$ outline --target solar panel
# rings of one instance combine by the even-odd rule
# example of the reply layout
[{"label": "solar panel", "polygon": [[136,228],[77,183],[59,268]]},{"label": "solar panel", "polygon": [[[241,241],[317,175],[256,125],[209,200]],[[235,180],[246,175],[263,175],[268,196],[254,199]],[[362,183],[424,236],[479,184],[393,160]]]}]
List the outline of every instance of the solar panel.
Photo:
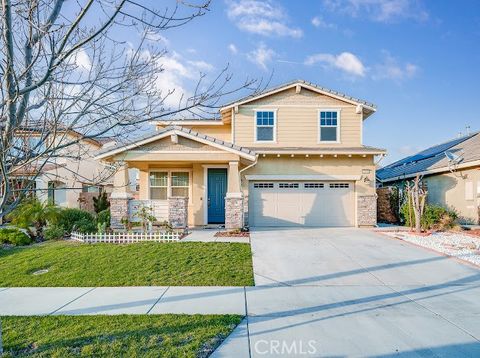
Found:
[{"label": "solar panel", "polygon": [[390,165],[384,168],[394,168],[406,164],[422,160],[436,156],[440,154],[442,155],[447,150],[455,146],[472,137],[472,135],[464,137],[455,139],[448,142],[437,145],[424,150],[412,156],[405,158]]}]

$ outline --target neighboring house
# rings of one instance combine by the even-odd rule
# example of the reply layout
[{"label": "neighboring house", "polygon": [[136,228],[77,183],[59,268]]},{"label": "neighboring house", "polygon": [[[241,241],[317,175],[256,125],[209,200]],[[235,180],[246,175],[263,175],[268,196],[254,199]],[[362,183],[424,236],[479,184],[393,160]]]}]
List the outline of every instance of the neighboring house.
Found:
[{"label": "neighboring house", "polygon": [[[375,156],[385,154],[384,150],[363,145],[362,133],[363,121],[375,112],[375,105],[302,81],[293,81],[252,96],[240,99],[221,108],[219,120],[179,120],[158,122],[156,132],[128,144],[118,145],[101,151],[97,158],[109,162],[121,162],[124,166],[115,175],[112,197],[112,226],[121,227],[120,220],[128,216],[132,220],[140,205],[149,205],[158,221],[168,220],[176,227],[224,224],[228,228],[239,228],[246,224],[252,226],[371,226],[376,224]],[[139,200],[132,200],[129,191],[127,168],[139,169]]]},{"label": "neighboring house", "polygon": [[[38,198],[42,201],[48,201],[63,207],[76,208],[87,206],[91,206],[91,203],[81,203],[86,200],[92,201],[92,196],[97,196],[102,190],[111,191],[113,169],[94,159],[94,155],[103,147],[113,143],[111,138],[99,138],[97,139],[83,139],[65,149],[59,151],[53,156],[46,157],[41,155],[27,167],[23,167],[15,172],[17,186],[19,190],[38,173],[35,179],[35,186],[34,190]],[[78,138],[79,134],[71,130],[60,131],[55,139],[48,137],[41,143],[42,130],[35,127],[28,127],[16,134],[17,142],[21,144],[22,150],[32,150],[43,153],[48,142],[52,140],[61,140],[65,142],[70,142]]]},{"label": "neighboring house", "polygon": [[397,185],[406,180],[410,180],[417,175],[421,175],[428,191],[427,201],[432,204],[436,204],[455,209],[458,213],[462,222],[467,223],[479,223],[480,191],[480,132],[468,135],[434,146],[382,168],[377,171],[377,178],[382,186]]}]

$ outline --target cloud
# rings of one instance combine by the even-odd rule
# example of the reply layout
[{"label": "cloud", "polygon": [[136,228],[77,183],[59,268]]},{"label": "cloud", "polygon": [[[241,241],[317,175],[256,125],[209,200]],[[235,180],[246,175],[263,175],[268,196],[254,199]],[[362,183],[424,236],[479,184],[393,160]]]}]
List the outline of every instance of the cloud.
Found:
[{"label": "cloud", "polygon": [[316,17],[312,18],[311,22],[313,26],[319,28],[332,29],[336,29],[337,27],[335,24],[331,23],[327,23],[323,18],[319,16],[314,16]]},{"label": "cloud", "polygon": [[401,65],[398,60],[389,54],[388,52],[384,51],[384,61],[374,67],[372,78],[376,80],[382,80],[384,79],[397,81],[397,82],[412,78],[418,73],[419,67],[416,65],[408,62]]},{"label": "cloud", "polygon": [[272,49],[268,48],[265,44],[260,44],[256,49],[252,51],[247,54],[247,59],[258,66],[264,70],[267,70],[267,66],[273,59],[273,58],[277,56],[276,52]]},{"label": "cloud", "polygon": [[90,57],[85,49],[81,48],[80,49],[76,51],[67,59],[67,63],[76,66],[76,70],[84,71],[88,72],[92,70],[93,65],[91,60]]},{"label": "cloud", "polygon": [[238,52],[238,50],[236,46],[234,46],[236,45],[232,43],[228,45],[228,47],[229,51],[233,54],[237,54]]},{"label": "cloud", "polygon": [[355,76],[364,77],[366,73],[366,68],[359,58],[353,54],[349,52],[342,52],[341,54],[337,55],[330,54],[326,53],[321,53],[312,55],[306,58],[304,62],[305,65],[314,65],[319,63],[327,67],[330,67],[338,69],[344,72]]},{"label": "cloud", "polygon": [[360,17],[365,17],[371,20],[384,23],[395,22],[405,19],[409,19],[417,21],[427,21],[430,15],[424,7],[422,2],[418,0],[324,0],[324,4],[327,9],[331,11],[343,13],[355,18]]},{"label": "cloud", "polygon": [[159,33],[152,30],[147,30],[145,34],[145,37],[148,41],[161,43],[162,44],[166,46],[169,46],[170,44],[169,40],[165,37],[160,34]]},{"label": "cloud", "polygon": [[212,65],[204,61],[197,61],[187,60],[176,52],[172,52],[165,55],[158,60],[158,64],[163,70],[157,75],[156,85],[157,89],[162,91],[162,96],[165,96],[173,90],[175,91],[167,97],[165,101],[166,106],[177,107],[182,99],[184,100],[192,95],[188,88],[194,83],[200,79],[200,72],[207,72],[214,69]]},{"label": "cloud", "polygon": [[257,0],[231,0],[227,2],[227,15],[229,19],[237,25],[237,27],[243,31],[265,36],[272,36],[272,35],[298,38],[303,36],[303,31],[299,28],[292,27],[288,25],[288,17],[284,9],[278,4],[274,3],[270,0],[263,1]]},{"label": "cloud", "polygon": [[208,72],[214,69],[214,66],[204,61],[188,61],[188,64],[192,66],[196,69],[200,71]]}]

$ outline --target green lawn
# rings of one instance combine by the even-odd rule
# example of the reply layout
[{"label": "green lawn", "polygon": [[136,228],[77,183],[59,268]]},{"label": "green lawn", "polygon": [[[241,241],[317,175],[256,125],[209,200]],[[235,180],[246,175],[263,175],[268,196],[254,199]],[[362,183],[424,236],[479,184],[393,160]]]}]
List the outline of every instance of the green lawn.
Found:
[{"label": "green lawn", "polygon": [[58,316],[2,317],[3,334],[5,357],[75,357],[79,356],[114,357],[207,357],[241,320],[241,316],[229,315],[122,315],[120,316]]},{"label": "green lawn", "polygon": [[[49,242],[31,247],[0,249],[0,287],[48,286],[52,287],[73,286],[184,286],[234,286],[253,285],[253,276],[250,245],[241,243],[143,243],[123,245],[111,244],[86,244],[61,241],[63,242]],[[46,268],[50,272],[40,275],[33,275],[33,272]]]}]

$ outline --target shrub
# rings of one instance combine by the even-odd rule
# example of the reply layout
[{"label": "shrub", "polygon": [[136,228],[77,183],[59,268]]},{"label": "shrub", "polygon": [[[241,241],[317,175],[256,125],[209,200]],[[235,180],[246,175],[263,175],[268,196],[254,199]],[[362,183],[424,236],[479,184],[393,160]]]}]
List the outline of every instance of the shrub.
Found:
[{"label": "shrub", "polygon": [[105,225],[105,228],[109,228],[110,227],[110,223],[111,217],[110,209],[106,209],[98,213],[97,218],[97,223],[103,225]]},{"label": "shrub", "polygon": [[97,227],[94,220],[93,219],[83,218],[83,219],[76,221],[72,228],[72,231],[76,231],[82,233],[93,233],[97,231]]},{"label": "shrub", "polygon": [[[69,234],[76,228],[78,229],[79,226],[83,227],[87,225],[86,223],[88,222],[95,227],[94,217],[88,212],[80,209],[72,208],[67,208],[62,211],[57,224],[64,228],[65,232]],[[95,231],[95,228],[92,230]]]},{"label": "shrub", "polygon": [[[57,221],[61,213],[61,209],[53,204],[43,203],[35,197],[22,201],[8,216],[14,226],[27,230],[32,238],[36,235],[41,236],[43,228],[49,223],[53,223]],[[35,230],[35,233],[31,231],[32,226]]]},{"label": "shrub", "polygon": [[20,246],[27,245],[32,243],[32,239],[26,234],[20,230],[16,228],[1,228],[0,231],[0,243],[13,244],[11,245]]},{"label": "shrub", "polygon": [[[421,226],[422,230],[444,230],[449,229],[455,226],[455,221],[458,217],[457,213],[453,210],[448,209],[437,205],[428,205],[428,203],[425,207],[424,212],[421,219]],[[410,217],[414,222],[414,217],[413,208],[408,205],[409,204],[404,204],[401,208],[401,214],[406,225],[411,227],[415,224],[410,222]]]},{"label": "shrub", "polygon": [[108,209],[110,207],[110,203],[108,200],[107,195],[105,191],[104,191],[97,197],[93,197],[93,201],[94,209],[96,213],[99,213],[103,211]]},{"label": "shrub", "polygon": [[44,239],[47,240],[56,240],[61,239],[64,237],[65,233],[65,229],[61,226],[57,224],[53,224],[48,226],[47,227],[44,231]]}]

